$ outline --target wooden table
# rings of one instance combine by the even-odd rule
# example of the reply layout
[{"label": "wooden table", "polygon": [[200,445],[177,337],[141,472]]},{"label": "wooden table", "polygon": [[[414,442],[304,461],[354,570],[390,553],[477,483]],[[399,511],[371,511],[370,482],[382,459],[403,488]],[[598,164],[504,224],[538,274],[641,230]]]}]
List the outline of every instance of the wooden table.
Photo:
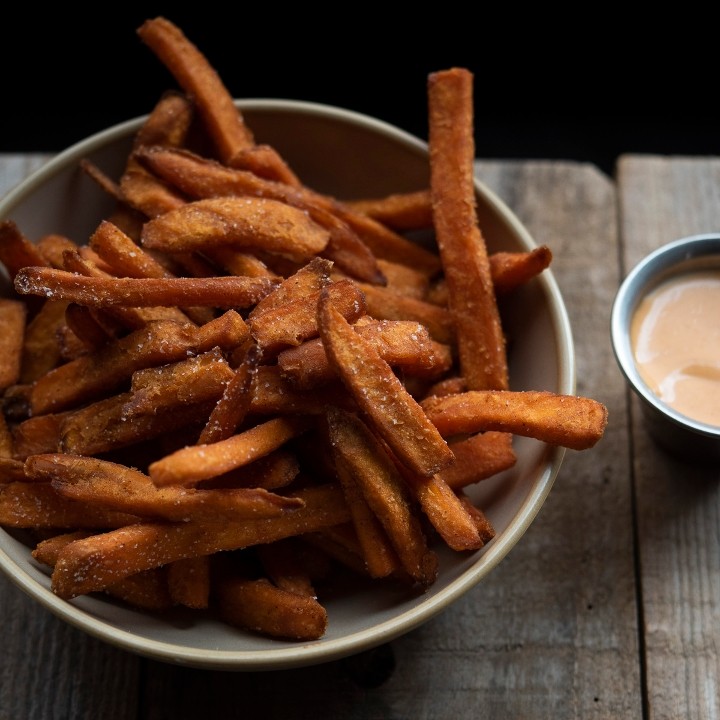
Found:
[{"label": "wooden table", "polygon": [[[523,539],[487,579],[444,613],[404,637],[367,654],[311,668],[261,673],[236,673],[195,670],[147,660],[105,644],[61,622],[2,577],[0,584],[2,618],[0,668],[0,720],[59,718],[108,720],[213,717],[352,718],[625,718],[720,718],[720,470],[678,463],[653,444],[644,430],[635,398],[630,397],[613,357],[609,336],[610,307],[621,278],[648,251],[681,236],[720,230],[720,159],[626,155],[619,160],[615,179],[589,165],[572,162],[477,162],[478,176],[507,202],[536,239],[554,250],[553,270],[565,298],[575,335],[579,392],[606,403],[611,417],[605,438],[590,452],[568,453],[547,502]],[[0,195],[45,160],[43,156],[0,155]]]}]

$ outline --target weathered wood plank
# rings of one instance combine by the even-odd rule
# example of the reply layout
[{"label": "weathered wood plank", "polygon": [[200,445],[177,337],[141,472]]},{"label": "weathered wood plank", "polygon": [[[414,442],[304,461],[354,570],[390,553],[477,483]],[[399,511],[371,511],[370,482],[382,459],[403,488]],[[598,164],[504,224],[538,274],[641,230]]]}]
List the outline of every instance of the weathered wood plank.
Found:
[{"label": "weathered wood plank", "polygon": [[[717,718],[720,711],[720,535],[720,468],[700,468],[674,459],[652,443],[641,421],[639,402],[632,398],[632,434],[635,451],[634,475],[636,487],[639,543],[650,718]],[[720,230],[720,159],[628,155],[620,159],[618,170],[624,273],[630,270],[645,254],[666,243],[684,236]]]}]

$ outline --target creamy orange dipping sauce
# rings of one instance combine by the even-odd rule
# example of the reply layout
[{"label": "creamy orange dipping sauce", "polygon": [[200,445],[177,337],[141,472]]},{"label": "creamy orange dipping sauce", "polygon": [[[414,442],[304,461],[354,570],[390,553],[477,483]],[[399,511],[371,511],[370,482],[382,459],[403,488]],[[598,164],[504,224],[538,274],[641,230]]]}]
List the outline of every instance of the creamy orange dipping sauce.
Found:
[{"label": "creamy orange dipping sauce", "polygon": [[638,371],[645,382],[662,401],[684,415],[704,423],[720,426],[720,270],[687,272],[668,279],[650,292],[640,303],[631,322],[631,342]]}]

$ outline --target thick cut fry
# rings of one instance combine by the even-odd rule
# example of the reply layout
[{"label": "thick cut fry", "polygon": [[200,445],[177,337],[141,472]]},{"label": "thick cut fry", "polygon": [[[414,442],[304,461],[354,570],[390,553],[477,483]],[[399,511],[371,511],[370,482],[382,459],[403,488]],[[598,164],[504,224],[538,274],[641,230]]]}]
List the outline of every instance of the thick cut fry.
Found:
[{"label": "thick cut fry", "polygon": [[295,186],[268,180],[254,173],[226,167],[216,162],[185,151],[162,148],[145,148],[135,154],[138,162],[147,166],[163,179],[193,199],[220,197],[253,197],[277,200],[306,212],[311,219],[328,232],[329,238],[323,254],[351,276],[373,283],[383,284],[384,278],[375,257],[366,244],[353,229],[334,212],[332,203],[303,186]]},{"label": "thick cut fry", "polygon": [[303,552],[302,546],[298,544],[297,538],[289,538],[278,542],[259,546],[257,552],[264,571],[273,584],[282,589],[300,595],[311,597],[316,597],[316,595],[309,572],[304,561],[307,554]]},{"label": "thick cut fry", "polygon": [[455,344],[455,328],[453,316],[446,308],[405,294],[401,294],[387,287],[374,286],[358,282],[365,296],[368,314],[377,319],[392,320],[409,320],[417,322],[425,326],[435,341],[446,344]]},{"label": "thick cut fry", "polygon": [[317,316],[317,304],[321,292],[327,294],[328,300],[346,321],[353,322],[366,313],[365,296],[354,282],[346,280],[331,283],[323,289],[248,318],[248,323],[253,337],[262,351],[265,358],[269,358],[288,346],[298,346],[303,342],[318,335]]},{"label": "thick cut fry", "polygon": [[3,220],[0,224],[0,261],[6,269],[12,281],[20,269],[27,266],[41,266],[46,264],[45,259],[30,239],[25,236],[15,222],[11,220]]},{"label": "thick cut fry", "polygon": [[370,506],[347,464],[340,459],[336,459],[336,472],[344,491],[346,500],[351,513],[360,550],[365,563],[368,574],[375,578],[387,577],[397,571],[400,567],[398,557],[378,516]]},{"label": "thick cut fry", "polygon": [[275,283],[271,278],[252,278],[233,276],[224,276],[201,278],[132,278],[90,277],[52,268],[26,267],[16,274],[15,287],[20,294],[28,294],[74,302],[91,307],[101,308],[117,306],[124,307],[179,307],[198,306],[225,308],[250,307],[271,291]]},{"label": "thick cut fry", "polygon": [[32,479],[49,481],[54,490],[63,497],[76,500],[88,506],[145,517],[181,521],[206,518],[224,519],[231,521],[279,516],[284,512],[301,506],[303,502],[295,498],[289,498],[261,489],[244,488],[234,489],[201,490],[173,486],[158,488],[149,477],[138,471],[116,463],[94,458],[56,453],[32,456],[25,461],[25,474]]},{"label": "thick cut fry", "polygon": [[95,398],[114,390],[137,370],[177,361],[195,353],[207,352],[215,347],[230,350],[249,339],[249,329],[240,315],[233,310],[229,310],[220,317],[201,327],[185,324],[158,321],[105,346],[97,352],[59,366],[36,381],[30,390],[29,399],[31,413],[35,415],[47,412],[56,412]]},{"label": "thick cut fry", "polygon": [[471,391],[443,397],[431,397],[422,401],[422,406],[429,419],[445,437],[466,433],[475,433],[488,430],[508,432],[541,440],[550,444],[577,450],[589,449],[601,439],[607,423],[607,408],[599,402],[589,398],[558,394],[547,391],[489,391]]},{"label": "thick cut fry", "polygon": [[224,577],[218,583],[216,590],[219,614],[229,625],[275,637],[303,641],[317,640],[324,635],[328,621],[326,609],[313,597],[294,593],[277,587],[265,579],[251,579]]},{"label": "thick cut fry", "polygon": [[[424,326],[411,321],[387,321],[369,320],[364,323],[362,319],[353,325],[354,329],[371,343],[388,364],[408,375],[430,378],[438,377],[451,368],[453,359],[450,347],[433,340]],[[277,361],[283,375],[291,380],[293,384],[300,388],[308,389],[333,380],[336,376],[329,362],[321,340],[316,337],[297,347],[284,350],[278,354]]]},{"label": "thick cut fry", "polygon": [[158,414],[186,404],[218,400],[235,375],[218,347],[210,351],[188,359],[156,367],[139,370],[133,373],[130,391],[133,397],[122,407],[125,419],[139,415]]},{"label": "thick cut fry", "polygon": [[49,528],[66,529],[97,529],[120,528],[138,522],[140,518],[129,514],[107,511],[100,508],[89,508],[61,496],[47,482],[21,481],[0,484],[0,525],[7,527],[45,529]]},{"label": "thick cut fry", "polygon": [[497,252],[490,255],[489,259],[494,288],[497,295],[507,294],[524,284],[550,266],[552,259],[552,253],[549,247],[543,245],[526,252]]},{"label": "thick cut fry", "polygon": [[415,498],[432,525],[448,546],[457,551],[479,550],[485,543],[479,532],[475,521],[458,497],[438,473],[430,478],[421,478],[409,473],[402,473]]},{"label": "thick cut fry", "polygon": [[504,336],[491,277],[487,249],[477,220],[473,162],[475,155],[473,134],[472,75],[464,69],[455,68],[431,74],[428,80],[429,106],[429,143],[433,212],[436,235],[449,292],[449,305],[454,319],[461,370],[469,389],[506,389],[508,385],[508,371]]},{"label": "thick cut fry", "polygon": [[210,558],[206,555],[178,560],[168,564],[166,567],[168,591],[174,605],[180,605],[194,609],[205,609],[209,607],[211,578],[210,573]]},{"label": "thick cut fry", "polygon": [[24,344],[24,338],[27,315],[26,306],[19,300],[0,298],[0,337],[2,337],[3,348],[0,354],[0,392],[17,383],[20,378]]},{"label": "thick cut fry", "polygon": [[188,446],[151,464],[149,468],[150,478],[159,486],[174,484],[191,485],[203,480],[215,477],[252,462],[279,448],[288,441],[309,429],[309,423],[305,418],[274,418],[221,441],[205,445]]},{"label": "thick cut fry", "polygon": [[[349,521],[350,515],[341,490],[337,485],[325,485],[299,491],[293,494],[304,502],[303,507],[275,518],[235,522],[209,520],[180,523],[136,523],[71,543],[61,551],[52,575],[52,589],[58,596],[68,599],[78,595],[101,590],[124,578],[180,559],[253,546],[315,531]],[[31,487],[46,486],[27,483]],[[0,486],[0,499],[4,490]]]},{"label": "thick cut fry", "polygon": [[65,313],[68,303],[64,301],[45,301],[39,310],[26,326],[20,377],[20,383],[31,383],[57,365],[61,358],[61,353],[56,332],[65,324]]},{"label": "thick cut fry", "polygon": [[223,391],[198,439],[198,444],[210,444],[231,437],[245,418],[251,406],[252,400],[252,385],[260,359],[260,354],[257,346],[252,344],[245,354],[242,361],[233,374],[228,380]]},{"label": "thick cut fry", "polygon": [[203,250],[214,247],[231,247],[277,253],[302,261],[307,260],[322,252],[329,242],[329,232],[310,219],[306,212],[282,202],[265,198],[243,197],[222,197],[195,200],[145,223],[140,240],[144,247],[173,253]]},{"label": "thick cut fry", "polygon": [[[131,576],[106,589],[106,593],[131,605],[139,608],[153,610],[166,610],[174,604],[169,592],[165,568],[157,568]],[[89,536],[90,532],[82,530],[60,534],[40,542],[32,553],[35,560],[53,568],[61,549],[71,542]]]},{"label": "thick cut fry", "polygon": [[[419,521],[413,511],[409,494],[402,478],[379,442],[358,416],[331,407],[327,414],[330,440],[336,463],[340,463],[356,483],[364,498],[384,528],[405,570],[413,580],[423,585],[429,585],[435,580],[437,569],[437,558],[427,545],[427,541]],[[353,514],[353,519],[357,524],[358,516]],[[355,528],[364,529],[361,522]]]},{"label": "thick cut fry", "polygon": [[395,230],[403,231],[427,229],[432,227],[433,221],[431,194],[427,188],[413,192],[397,193],[377,198],[368,198],[345,201],[345,204],[353,210],[367,215]]},{"label": "thick cut fry", "polygon": [[183,90],[193,99],[208,131],[214,141],[223,160],[229,160],[238,153],[254,144],[252,134],[245,124],[243,117],[234,104],[233,99],[215,69],[208,63],[207,59],[176,25],[164,18],[158,17],[144,22],[137,31],[140,38],[155,54],[174,77]]},{"label": "thick cut fry", "polygon": [[512,443],[512,434],[503,432],[488,431],[455,441],[449,443],[455,457],[455,463],[441,471],[439,475],[453,490],[457,491],[469,485],[491,477],[514,466],[517,460]]},{"label": "thick cut fry", "polygon": [[318,305],[318,324],[320,335],[328,357],[335,371],[375,430],[387,443],[400,460],[421,476],[432,476],[454,461],[453,454],[434,426],[428,420],[421,408],[404,387],[391,368],[370,343],[361,337],[335,308],[324,289]]}]

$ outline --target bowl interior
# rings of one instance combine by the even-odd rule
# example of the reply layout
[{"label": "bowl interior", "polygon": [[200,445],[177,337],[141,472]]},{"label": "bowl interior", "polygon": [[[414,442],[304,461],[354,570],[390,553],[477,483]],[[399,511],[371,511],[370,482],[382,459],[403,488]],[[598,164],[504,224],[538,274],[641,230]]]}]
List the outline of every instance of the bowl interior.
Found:
[{"label": "bowl interior", "polygon": [[[439,551],[441,567],[437,582],[423,595],[412,595],[392,585],[377,584],[338,588],[324,602],[330,615],[327,635],[316,642],[300,644],[252,636],[199,615],[179,613],[159,616],[129,609],[102,597],[82,597],[68,603],[51,594],[48,570],[31,559],[28,547],[7,532],[0,532],[0,563],[10,579],[47,608],[77,627],[119,647],[158,659],[200,667],[237,670],[257,670],[306,665],[338,658],[386,642],[428,620],[481,580],[505,556],[526,530],[544,501],[560,466],[564,450],[519,437],[515,444],[518,461],[512,470],[479,484],[472,493],[497,530],[496,538],[482,550],[468,555]],[[275,146],[307,185],[343,199],[427,188],[429,173],[426,143],[378,120],[339,109],[300,102],[251,100],[237,102],[257,140]],[[112,177],[117,177],[129,152],[132,137],[142,119],[138,118],[93,136],[56,157],[0,202],[0,219],[13,218],[27,236],[35,239],[48,232],[64,233],[78,242],[84,242],[110,208],[107,199],[78,167],[78,160],[87,157]],[[501,307],[508,339],[512,389],[544,389],[564,393],[575,392],[575,372],[571,332],[563,302],[551,272],[547,272],[520,290]],[[477,182],[478,216],[491,250],[528,250],[536,245],[509,209],[485,186]]]}]

